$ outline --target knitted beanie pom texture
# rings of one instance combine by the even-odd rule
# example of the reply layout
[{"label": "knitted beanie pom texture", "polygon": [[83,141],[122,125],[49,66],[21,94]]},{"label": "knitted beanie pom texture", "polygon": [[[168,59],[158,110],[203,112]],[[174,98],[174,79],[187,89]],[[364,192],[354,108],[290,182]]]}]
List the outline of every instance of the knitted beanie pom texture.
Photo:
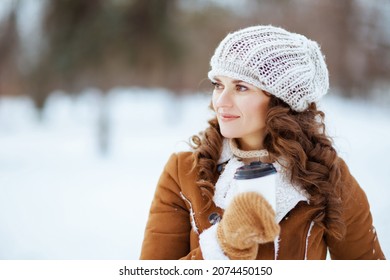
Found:
[{"label": "knitted beanie pom texture", "polygon": [[324,57],[318,44],[302,35],[290,32],[278,27],[269,26],[253,26],[228,34],[220,43],[210,61],[211,70],[207,73],[210,80],[215,81],[216,76],[225,76],[244,81],[272,94],[287,103],[294,111],[301,112],[306,110],[311,102],[316,102],[327,93],[329,86],[328,72]]}]

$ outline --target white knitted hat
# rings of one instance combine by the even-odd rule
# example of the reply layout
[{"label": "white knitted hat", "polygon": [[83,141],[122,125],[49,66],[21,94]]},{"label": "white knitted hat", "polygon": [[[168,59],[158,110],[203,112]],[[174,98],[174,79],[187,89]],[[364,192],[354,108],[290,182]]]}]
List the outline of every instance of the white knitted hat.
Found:
[{"label": "white knitted hat", "polygon": [[293,110],[301,112],[307,109],[309,104],[318,100],[327,93],[329,86],[329,80],[327,66],[318,44],[302,35],[289,32],[281,28],[268,25],[269,26],[252,26],[227,35],[220,43],[210,61],[211,69],[208,74],[209,79],[213,81],[216,76],[220,75],[244,81],[272,94],[287,103]]}]

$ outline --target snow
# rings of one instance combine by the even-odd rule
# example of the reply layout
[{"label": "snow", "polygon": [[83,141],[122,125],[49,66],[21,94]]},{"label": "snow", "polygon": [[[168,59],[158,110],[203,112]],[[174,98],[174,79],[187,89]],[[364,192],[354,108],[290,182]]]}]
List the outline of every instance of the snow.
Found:
[{"label": "snow", "polygon": [[[107,98],[101,99],[96,90],[90,89],[75,98],[58,92],[52,95],[43,113],[43,118],[40,123],[31,101],[26,98],[0,98],[0,259],[138,259],[148,212],[157,181],[165,163],[172,152],[188,149],[186,142],[193,135],[206,127],[207,121],[212,115],[208,108],[210,96],[198,94],[177,99],[162,89],[149,90],[137,88],[118,88],[111,90]],[[322,107],[327,114],[328,131],[335,139],[335,144],[356,178],[367,193],[379,238],[386,256],[390,254],[390,226],[389,215],[390,205],[387,201],[389,194],[390,171],[387,161],[390,157],[390,112],[373,105],[329,96],[325,98]],[[110,147],[106,155],[99,154],[96,125],[101,104],[106,104],[109,113],[110,133],[109,139]]]}]

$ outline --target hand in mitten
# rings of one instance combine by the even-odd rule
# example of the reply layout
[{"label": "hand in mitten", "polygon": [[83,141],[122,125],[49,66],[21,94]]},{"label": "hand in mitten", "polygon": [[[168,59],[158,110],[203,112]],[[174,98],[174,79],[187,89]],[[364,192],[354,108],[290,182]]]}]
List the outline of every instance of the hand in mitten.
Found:
[{"label": "hand in mitten", "polygon": [[246,192],[236,195],[227,208],[219,225],[217,231],[218,240],[221,247],[225,254],[231,259],[255,259],[257,255],[258,243],[267,243],[273,241],[280,232],[280,227],[275,221],[275,213],[270,205],[260,194],[253,192]]}]

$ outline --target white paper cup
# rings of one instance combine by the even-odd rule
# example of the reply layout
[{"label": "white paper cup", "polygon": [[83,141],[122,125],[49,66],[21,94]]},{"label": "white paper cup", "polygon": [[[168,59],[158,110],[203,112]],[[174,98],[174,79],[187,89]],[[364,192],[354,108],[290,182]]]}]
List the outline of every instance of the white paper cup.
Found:
[{"label": "white paper cup", "polygon": [[276,211],[276,170],[272,164],[263,163],[255,162],[248,165],[238,168],[234,176],[234,180],[236,180],[237,189],[236,193],[250,192],[254,192],[258,193],[264,197],[273,208]]}]

